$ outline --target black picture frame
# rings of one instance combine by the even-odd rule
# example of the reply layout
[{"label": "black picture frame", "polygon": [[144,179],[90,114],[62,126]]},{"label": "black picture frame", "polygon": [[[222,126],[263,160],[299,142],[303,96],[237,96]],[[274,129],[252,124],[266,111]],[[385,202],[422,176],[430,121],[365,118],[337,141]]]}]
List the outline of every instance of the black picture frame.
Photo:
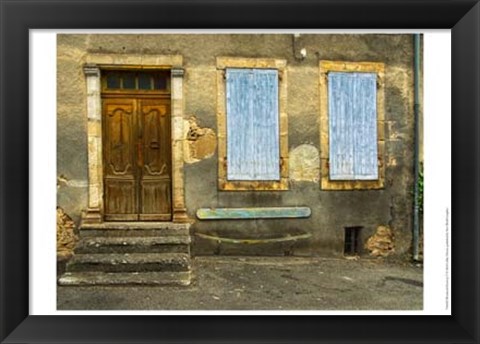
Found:
[{"label": "black picture frame", "polygon": [[[379,0],[298,0],[253,0],[111,1],[50,1],[0,0],[1,39],[0,44],[0,110],[0,151],[1,157],[0,202],[0,339],[2,343],[122,343],[172,342],[238,343],[277,342],[374,343],[378,342],[413,343],[479,343],[479,233],[478,222],[479,168],[479,53],[480,5],[475,1],[419,0],[415,1]],[[396,28],[413,29],[436,28],[452,29],[452,301],[452,316],[68,316],[29,316],[29,309],[29,135],[29,29],[108,28],[114,29],[133,28],[224,28],[350,28]]]}]

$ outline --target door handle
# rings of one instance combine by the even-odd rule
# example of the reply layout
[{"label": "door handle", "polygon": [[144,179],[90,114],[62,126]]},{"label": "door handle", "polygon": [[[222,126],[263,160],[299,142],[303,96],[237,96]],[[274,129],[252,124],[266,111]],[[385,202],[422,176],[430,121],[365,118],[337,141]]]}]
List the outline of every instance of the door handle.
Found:
[{"label": "door handle", "polygon": [[150,144],[150,148],[153,149],[159,149],[159,142],[156,141],[152,141]]}]

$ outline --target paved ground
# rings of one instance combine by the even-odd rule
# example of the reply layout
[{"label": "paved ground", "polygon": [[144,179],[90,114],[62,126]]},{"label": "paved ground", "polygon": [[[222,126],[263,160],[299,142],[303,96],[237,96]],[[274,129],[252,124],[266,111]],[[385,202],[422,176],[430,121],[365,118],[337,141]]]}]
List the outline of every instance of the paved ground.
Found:
[{"label": "paved ground", "polygon": [[353,260],[339,259],[277,257],[279,258],[197,257],[193,261],[194,279],[190,287],[58,287],[57,304],[59,310],[421,310],[423,303],[423,272],[421,267],[406,263],[366,259]]}]

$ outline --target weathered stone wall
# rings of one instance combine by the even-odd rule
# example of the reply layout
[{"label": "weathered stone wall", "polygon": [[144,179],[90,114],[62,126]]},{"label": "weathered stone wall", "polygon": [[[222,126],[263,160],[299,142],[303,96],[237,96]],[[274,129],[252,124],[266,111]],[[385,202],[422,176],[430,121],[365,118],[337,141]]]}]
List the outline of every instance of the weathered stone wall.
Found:
[{"label": "weathered stone wall", "polygon": [[[395,254],[406,254],[410,248],[411,232],[413,174],[413,35],[302,35],[296,39],[290,34],[252,35],[243,34],[215,35],[138,34],[124,35],[58,35],[58,167],[59,184],[58,203],[78,223],[81,210],[87,207],[87,144],[86,89],[82,66],[89,54],[183,55],[184,83],[184,132],[185,196],[188,215],[194,220],[193,231],[227,237],[270,238],[300,231],[311,234],[311,238],[292,254],[343,255],[344,227],[362,226],[362,247],[379,226],[389,226],[395,239]],[[286,59],[287,63],[289,170],[289,191],[219,191],[217,183],[216,60],[220,56]],[[325,191],[320,190],[319,151],[320,147],[319,126],[319,60],[384,62],[385,66],[385,188],[381,190]],[[313,213],[309,219],[285,220],[200,221],[195,218],[196,209],[206,207],[251,207],[257,206],[310,206]],[[199,254],[215,254],[216,244],[197,237],[194,250]],[[306,49],[307,57],[300,60],[300,49]],[[259,253],[269,254],[264,250],[260,247]]]},{"label": "weathered stone wall", "polygon": [[78,225],[82,209],[86,209],[88,194],[87,136],[86,95],[86,85],[85,78],[82,68],[86,55],[88,36],[84,35],[57,35],[57,42],[57,205],[62,207]]}]

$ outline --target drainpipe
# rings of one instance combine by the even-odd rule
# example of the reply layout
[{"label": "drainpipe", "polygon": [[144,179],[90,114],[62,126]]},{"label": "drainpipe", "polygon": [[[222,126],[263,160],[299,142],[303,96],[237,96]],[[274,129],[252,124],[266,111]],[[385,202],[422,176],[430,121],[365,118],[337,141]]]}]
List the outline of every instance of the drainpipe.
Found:
[{"label": "drainpipe", "polygon": [[419,105],[419,86],[420,64],[420,34],[414,34],[414,203],[413,226],[413,261],[419,261],[419,210],[418,197],[419,189],[418,185],[419,167]]}]

